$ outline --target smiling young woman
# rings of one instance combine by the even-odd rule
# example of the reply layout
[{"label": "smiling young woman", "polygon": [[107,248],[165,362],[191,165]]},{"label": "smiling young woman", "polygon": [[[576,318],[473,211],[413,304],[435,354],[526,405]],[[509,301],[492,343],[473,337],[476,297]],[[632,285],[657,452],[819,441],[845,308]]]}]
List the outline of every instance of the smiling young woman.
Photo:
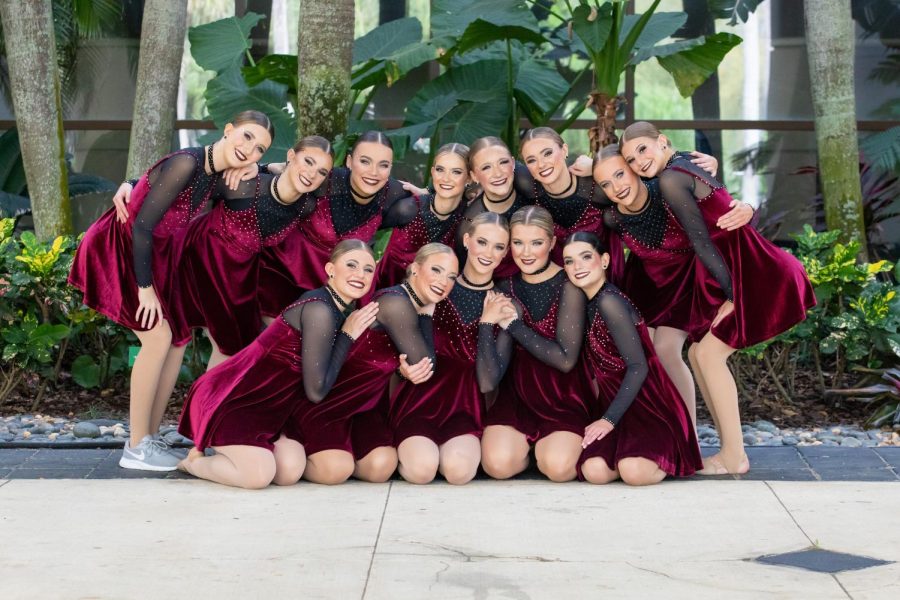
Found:
[{"label": "smiling young woman", "polygon": [[129,414],[131,434],[120,461],[121,467],[157,471],[173,470],[179,460],[156,435],[177,378],[184,350],[173,346],[171,287],[175,279],[172,266],[179,264],[174,239],[197,216],[207,209],[219,172],[225,169],[255,165],[271,143],[275,131],[265,113],[246,111],[237,115],[224,129],[223,137],[210,146],[180,150],[160,160],[138,180],[129,204],[121,206],[122,220],[115,207],[106,212],[86,231],[75,254],[68,281],[82,292],[84,304],[135,332],[141,346],[132,369]]}]

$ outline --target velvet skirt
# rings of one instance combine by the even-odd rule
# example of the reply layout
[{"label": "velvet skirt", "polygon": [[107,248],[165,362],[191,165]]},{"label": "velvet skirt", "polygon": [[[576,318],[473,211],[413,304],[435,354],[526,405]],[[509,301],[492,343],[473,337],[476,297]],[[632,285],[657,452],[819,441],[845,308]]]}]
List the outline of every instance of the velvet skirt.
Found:
[{"label": "velvet skirt", "polygon": [[563,373],[544,364],[520,346],[516,346],[514,355],[508,371],[500,386],[496,401],[488,410],[485,419],[485,426],[498,425],[511,426],[525,435],[531,445],[554,432],[565,431],[583,435],[585,428],[592,420],[591,407],[594,394],[586,364],[581,359],[569,373]]},{"label": "velvet skirt", "polygon": [[177,345],[190,341],[190,328],[207,328],[211,336],[224,354],[231,356],[248,346],[262,330],[258,292],[259,288],[259,252],[245,247],[229,237],[218,225],[214,212],[193,220],[179,243],[184,247],[179,253],[178,264],[172,269],[177,272],[179,294],[171,306],[178,314],[174,321],[179,324],[177,337],[173,326],[173,342]]},{"label": "velvet skirt", "polygon": [[[653,461],[670,476],[681,477],[691,476],[702,467],[702,460],[693,424],[685,403],[656,356],[646,327],[640,326],[640,333],[648,364],[648,374],[638,394],[611,433],[599,441],[595,441],[583,450],[579,463],[579,468],[586,460],[596,457],[603,458],[608,467],[615,469],[618,462],[625,458],[638,457]],[[592,361],[595,378],[600,390],[598,401],[599,415],[603,414],[618,391],[624,376],[624,370],[611,371],[598,368],[598,361]]]},{"label": "velvet skirt", "polygon": [[399,365],[396,348],[383,330],[368,329],[354,344],[333,386],[327,395],[319,404],[303,404],[295,414],[295,427],[301,431],[307,456],[326,450],[341,450],[352,453],[358,461],[376,447],[393,445],[393,435],[387,421],[387,394],[391,376]]},{"label": "velvet skirt", "polygon": [[720,188],[698,203],[714,242],[731,274],[734,298],[734,311],[710,330],[710,325],[725,297],[720,287],[701,263],[697,261],[697,282],[694,296],[692,326],[689,332],[693,341],[699,341],[707,331],[731,347],[737,349],[748,347],[768,340],[789,329],[806,318],[806,311],[817,304],[814,291],[802,264],[792,255],[768,241],[752,227],[746,226],[733,231],[720,230],[715,224],[719,217],[730,210],[729,205],[732,199],[725,188]]},{"label": "velvet skirt", "polygon": [[184,406],[179,426],[179,433],[193,440],[198,450],[218,446],[241,445],[255,446],[271,450],[282,433],[303,444],[301,434],[292,426],[294,413],[301,407],[310,404],[303,391],[301,355],[301,335],[280,318],[274,321],[255,341],[232,357],[202,375],[191,387]]}]

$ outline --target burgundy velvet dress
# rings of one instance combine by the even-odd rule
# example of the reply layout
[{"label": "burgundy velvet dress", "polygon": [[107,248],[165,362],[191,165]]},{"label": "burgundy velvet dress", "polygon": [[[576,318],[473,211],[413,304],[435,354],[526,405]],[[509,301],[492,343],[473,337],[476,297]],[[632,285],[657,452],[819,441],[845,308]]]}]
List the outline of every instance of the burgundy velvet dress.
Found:
[{"label": "burgundy velvet dress", "polygon": [[260,273],[260,305],[264,315],[274,316],[302,292],[323,285],[327,279],[324,267],[333,248],[343,239],[359,239],[371,244],[378,229],[398,226],[410,222],[415,216],[418,208],[414,199],[397,180],[390,179],[384,189],[365,205],[357,203],[352,196],[349,169],[336,167],[317,193],[321,194],[315,211],[307,218],[280,243],[263,250]]},{"label": "burgundy velvet dress", "polygon": [[430,379],[417,385],[402,380],[391,401],[389,418],[397,446],[408,437],[423,436],[440,445],[455,437],[468,434],[480,436],[483,428],[484,394],[495,389],[508,366],[512,351],[512,339],[508,333],[495,326],[479,323],[486,291],[469,289],[457,282],[447,299],[436,304],[433,321],[436,362],[434,373]]},{"label": "burgundy velvet dress", "polygon": [[350,337],[338,332],[344,318],[325,289],[321,288],[305,294],[288,308],[247,347],[201,376],[192,386],[185,403],[179,426],[179,433],[193,440],[198,450],[216,446],[245,445],[271,449],[282,434],[303,444],[302,432],[295,428],[293,414],[312,400],[320,400],[334,383],[352,344]]},{"label": "burgundy velvet dress", "polygon": [[84,304],[123,326],[136,331],[147,330],[134,318],[138,307],[138,287],[153,286],[162,306],[163,317],[171,321],[171,306],[166,302],[175,277],[171,271],[175,249],[173,236],[188,225],[191,220],[205,210],[218,175],[205,174],[205,154],[203,148],[187,148],[165,157],[148,170],[138,181],[131,194],[131,200],[127,207],[130,216],[125,224],[118,222],[114,207],[107,211],[87,230],[76,251],[67,282],[82,291]]},{"label": "burgundy velvet dress", "polygon": [[439,218],[432,210],[434,197],[430,194],[422,197],[414,197],[417,204],[417,213],[414,219],[408,223],[394,228],[377,266],[374,289],[382,289],[400,284],[406,278],[406,269],[412,263],[419,248],[429,243],[438,242],[453,247],[457,227],[465,209],[465,203],[461,202],[457,209],[445,218]]},{"label": "burgundy velvet dress", "polygon": [[591,406],[594,393],[586,363],[580,359],[584,330],[586,300],[583,292],[569,282],[563,270],[552,278],[537,284],[526,283],[520,275],[515,275],[498,286],[521,306],[522,317],[510,324],[507,330],[517,342],[507,374],[501,383],[497,399],[487,413],[485,425],[508,425],[523,433],[531,444],[559,430],[583,435],[585,428],[591,421]]},{"label": "burgundy velvet dress", "polygon": [[190,328],[207,328],[223,354],[233,355],[253,341],[262,329],[259,300],[259,261],[263,249],[280,243],[316,208],[316,199],[310,194],[303,195],[294,203],[287,205],[280,203],[271,195],[272,175],[262,174],[253,179],[241,182],[237,190],[230,190],[222,179],[216,187],[215,197],[223,199],[209,213],[194,220],[179,239],[182,249],[175,253],[179,260],[171,269],[178,274],[177,295],[170,304],[178,316],[172,320],[180,324],[173,334],[174,344],[179,345],[190,341]]},{"label": "burgundy velvet dress", "polygon": [[[685,156],[676,154],[660,176],[660,189],[667,205],[687,207],[691,211],[679,220],[690,236],[696,230],[698,237],[707,236],[716,250],[716,255],[696,250],[701,261],[697,265],[690,334],[693,341],[699,341],[708,331],[732,348],[740,349],[766,341],[789,329],[806,318],[806,311],[817,304],[813,289],[801,263],[789,253],[768,241],[751,226],[745,226],[731,232],[716,227],[717,220],[730,210],[729,205],[733,200],[725,188],[691,163]],[[734,300],[734,311],[710,330],[710,325],[724,299]],[[694,190],[708,189],[708,194],[695,200]],[[720,274],[723,264],[726,276]]]},{"label": "burgundy velvet dress", "polygon": [[615,468],[620,460],[631,457],[645,458],[655,462],[670,476],[687,477],[702,468],[702,460],[692,422],[685,403],[656,356],[647,328],[635,306],[612,284],[607,283],[588,304],[588,327],[585,352],[600,390],[598,401],[603,417],[616,425],[611,433],[583,450],[578,467],[590,458],[602,457],[610,468]]},{"label": "burgundy velvet dress", "polygon": [[314,405],[308,404],[296,414],[308,456],[324,450],[336,449],[352,453],[358,461],[377,447],[393,446],[393,433],[387,420],[388,390],[391,377],[399,366],[398,354],[406,354],[409,364],[414,364],[426,357],[434,358],[431,317],[417,314],[415,307],[403,287],[398,285],[377,292],[372,300],[380,303],[376,323],[357,339],[334,386],[322,402]]},{"label": "burgundy velvet dress", "polygon": [[638,308],[648,327],[666,326],[684,331],[691,329],[692,306],[695,283],[696,257],[692,240],[660,195],[658,179],[644,182],[648,190],[648,198],[646,208],[638,214],[622,214],[614,205],[604,211],[604,220],[609,230],[617,233],[631,252],[624,270],[622,289]]}]

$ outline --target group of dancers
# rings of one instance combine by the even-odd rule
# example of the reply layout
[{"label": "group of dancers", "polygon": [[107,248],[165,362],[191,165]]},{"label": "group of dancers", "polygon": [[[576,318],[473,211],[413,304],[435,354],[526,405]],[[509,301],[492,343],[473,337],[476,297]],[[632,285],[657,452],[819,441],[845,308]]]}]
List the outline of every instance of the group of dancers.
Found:
[{"label": "group of dancers", "polygon": [[[568,146],[554,130],[542,126],[524,132],[519,163],[500,138],[484,136],[470,146],[451,143],[435,150],[429,190],[391,178],[393,149],[386,135],[372,130],[359,136],[342,167],[334,166],[330,141],[317,136],[303,137],[281,163],[257,166],[273,140],[273,125],[263,113],[245,110],[226,126],[222,138],[210,146],[180,150],[160,160],[139,179],[122,185],[112,208],[90,227],[78,246],[68,282],[82,291],[85,304],[133,331],[142,344],[131,373],[130,427],[120,464],[124,468],[186,471],[200,478],[250,489],[308,481],[335,485],[351,478],[383,483],[397,471],[405,480],[424,485],[440,474],[453,485],[469,482],[481,466],[489,476],[504,480],[526,469],[533,453],[537,468],[551,480],[649,485],[670,477],[747,472],[736,386],[726,361],[734,351],[772,338],[802,320],[816,298],[801,264],[748,226],[754,210],[732,198],[715,176],[716,160],[703,154],[677,152],[653,125],[639,121],[623,131],[620,145],[605,146],[595,157],[568,161]],[[186,397],[178,431],[196,444],[184,458],[156,434],[174,388],[186,345],[197,327],[204,329],[213,346],[207,372],[197,379]],[[695,433],[695,380],[720,435],[721,451],[703,460]],[[370,246],[379,229],[393,229],[379,261]]]}]

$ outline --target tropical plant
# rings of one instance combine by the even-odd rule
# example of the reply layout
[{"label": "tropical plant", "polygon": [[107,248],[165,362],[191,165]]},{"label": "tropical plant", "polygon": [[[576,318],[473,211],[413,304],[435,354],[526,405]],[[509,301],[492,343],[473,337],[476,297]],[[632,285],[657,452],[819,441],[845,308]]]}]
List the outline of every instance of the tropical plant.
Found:
[{"label": "tropical plant", "polygon": [[663,43],[684,25],[688,15],[682,12],[674,13],[655,12],[661,0],[655,0],[642,15],[626,15],[626,0],[610,0],[604,3],[597,0],[579,0],[579,5],[572,10],[572,26],[590,60],[593,73],[593,88],[589,96],[588,106],[594,109],[598,122],[589,132],[592,151],[616,142],[615,119],[622,101],[618,89],[627,70],[642,62],[655,57],[659,63],[672,77],[681,95],[687,98],[714,72],[726,54],[742,41],[740,37],[729,33],[719,33],[694,39]]}]

